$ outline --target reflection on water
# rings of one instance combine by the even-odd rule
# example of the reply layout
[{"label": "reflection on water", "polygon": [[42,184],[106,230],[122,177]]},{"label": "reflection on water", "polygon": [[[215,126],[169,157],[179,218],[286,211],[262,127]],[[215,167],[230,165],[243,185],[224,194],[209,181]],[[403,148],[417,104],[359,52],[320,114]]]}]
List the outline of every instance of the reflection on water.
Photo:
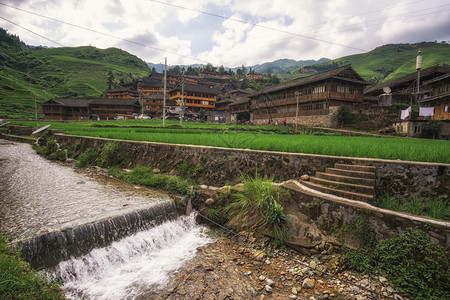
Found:
[{"label": "reflection on water", "polygon": [[137,189],[131,185],[107,178],[95,178],[77,172],[71,168],[45,159],[36,154],[30,145],[0,140],[0,230],[6,233],[14,241],[27,239],[40,234],[78,225],[125,213],[149,206],[149,204],[168,200],[169,196],[163,192],[143,188]]}]

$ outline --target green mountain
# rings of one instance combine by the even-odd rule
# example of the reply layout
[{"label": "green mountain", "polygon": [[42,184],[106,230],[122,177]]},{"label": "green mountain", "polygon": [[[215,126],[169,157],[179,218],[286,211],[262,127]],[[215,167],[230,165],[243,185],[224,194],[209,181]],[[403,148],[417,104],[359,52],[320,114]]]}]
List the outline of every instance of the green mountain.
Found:
[{"label": "green mountain", "polygon": [[322,63],[303,67],[293,73],[296,77],[306,76],[313,72],[319,72],[328,70],[345,65],[349,64],[366,80],[370,82],[375,83],[386,81],[401,77],[416,72],[416,59],[419,49],[422,51],[423,61],[422,69],[436,65],[450,65],[450,45],[444,42],[440,43],[434,42],[423,42],[415,44],[390,44],[379,47],[371,51],[366,53],[348,56]]},{"label": "green mountain", "polygon": [[282,59],[276,60],[272,62],[265,63],[248,67],[259,73],[269,73],[282,75],[296,70],[302,67],[314,64],[321,63],[329,61],[330,60],[326,58],[322,58],[318,60],[302,60],[298,61],[291,59]]},{"label": "green mountain", "polygon": [[146,63],[137,57],[117,48],[99,49],[90,46],[70,48],[57,48],[29,47],[20,41],[19,37],[10,34],[0,27],[0,117],[21,118],[35,117],[35,100],[39,111],[39,104],[55,97],[99,97],[104,96],[109,84],[111,88],[118,86],[122,82],[126,82],[149,75],[150,70]]}]

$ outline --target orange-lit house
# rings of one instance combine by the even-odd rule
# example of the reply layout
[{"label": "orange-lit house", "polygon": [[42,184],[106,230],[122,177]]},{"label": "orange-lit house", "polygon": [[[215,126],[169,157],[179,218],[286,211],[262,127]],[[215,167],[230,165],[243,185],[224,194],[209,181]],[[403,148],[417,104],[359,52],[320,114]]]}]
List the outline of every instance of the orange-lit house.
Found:
[{"label": "orange-lit house", "polygon": [[[213,110],[215,107],[216,98],[219,93],[214,89],[210,88],[200,85],[184,84],[184,106],[189,110],[197,114],[201,109],[205,109],[206,112]],[[177,102],[176,106],[181,106],[181,94],[182,88],[181,84],[177,84],[169,93],[171,102]]]}]

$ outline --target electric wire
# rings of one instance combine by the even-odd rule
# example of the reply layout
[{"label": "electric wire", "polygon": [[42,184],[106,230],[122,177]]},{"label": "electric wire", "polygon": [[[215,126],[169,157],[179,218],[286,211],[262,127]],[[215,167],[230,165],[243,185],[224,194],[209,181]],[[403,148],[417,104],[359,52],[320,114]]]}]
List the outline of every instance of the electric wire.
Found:
[{"label": "electric wire", "polygon": [[[179,54],[179,53],[163,49],[148,45],[127,39],[122,38],[103,32],[71,23],[65,21],[50,17],[30,11],[3,3],[0,2],[0,6],[1,5],[8,7],[30,14],[57,22],[85,30],[112,38],[126,42],[159,51],[166,53],[172,54],[177,56],[187,58],[191,60],[198,61],[206,64],[210,64],[209,62],[201,59],[192,57],[187,55]],[[30,30],[26,29],[26,30],[31,32]],[[18,26],[22,28],[24,27]]]},{"label": "electric wire", "polygon": [[[335,279],[364,290],[381,297],[389,299],[396,300],[395,298],[381,294],[369,288],[367,288],[342,278],[338,277],[338,276],[312,267],[307,264],[273,249],[267,247],[261,244],[251,240],[244,236],[218,223],[203,215],[195,209],[191,208],[195,213],[209,222],[221,228],[227,232],[233,235],[241,238],[245,240],[250,243],[255,245],[285,259],[292,261],[298,264],[308,268],[313,271],[320,273],[324,275]],[[186,207],[188,207],[186,203],[184,203],[188,200],[188,196],[179,201]]]},{"label": "electric wire", "polygon": [[329,41],[301,34],[279,29],[272,27],[255,23],[249,21],[241,20],[230,17],[223,16],[216,14],[202,11],[194,9],[179,5],[169,3],[156,0],[147,0],[149,1],[169,6],[181,9],[195,12],[223,19],[250,25],[257,27],[263,28],[269,30],[287,34],[303,38],[312,40],[329,44],[360,51],[367,52],[367,50],[360,48],[350,46]]},{"label": "electric wire", "polygon": [[5,18],[1,16],[0,15],[0,19],[2,19],[12,24],[25,30],[42,38],[53,43],[62,47],[66,47],[65,46],[44,36],[37,33],[18,24]]}]

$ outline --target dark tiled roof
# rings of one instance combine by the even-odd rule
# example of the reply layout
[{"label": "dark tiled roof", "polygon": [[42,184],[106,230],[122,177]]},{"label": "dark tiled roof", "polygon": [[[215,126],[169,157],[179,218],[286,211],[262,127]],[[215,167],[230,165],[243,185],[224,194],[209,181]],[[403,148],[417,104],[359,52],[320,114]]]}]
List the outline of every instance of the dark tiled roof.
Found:
[{"label": "dark tiled roof", "polygon": [[79,99],[63,98],[65,99],[59,98],[55,98],[57,99],[52,99],[44,103],[41,104],[44,105],[58,105],[70,107],[87,107],[88,105],[93,99]]},{"label": "dark tiled roof", "polygon": [[238,99],[234,102],[229,105],[231,106],[238,105],[248,103],[250,100],[250,98],[246,97],[240,97],[235,99]]},{"label": "dark tiled roof", "polygon": [[[208,94],[218,95],[220,93],[216,90],[211,88],[206,87],[202,85],[185,84],[184,87],[184,91],[187,92],[194,92]],[[173,89],[172,91],[181,91],[181,84],[177,84]]]},{"label": "dark tiled roof", "polygon": [[140,106],[139,100],[134,98],[127,98],[123,99],[119,98],[118,99],[114,98],[97,98],[91,100],[90,104],[99,105],[121,105],[126,106],[135,105]]},{"label": "dark tiled roof", "polygon": [[[362,79],[362,77],[357,73],[353,69],[350,65],[346,65],[332,70],[319,73],[305,77],[300,78],[284,83],[269,87],[255,93],[250,96],[253,97],[264,94],[283,90],[322,81],[330,78],[334,78],[352,82],[367,85],[368,83]],[[350,78],[342,76],[342,72],[348,70],[353,71],[356,78]]]},{"label": "dark tiled roof", "polygon": [[423,85],[427,85],[432,83],[437,82],[450,77],[450,72],[448,73],[447,73],[443,75],[437,77],[433,79],[429,80],[423,82]]},{"label": "dark tiled roof", "polygon": [[[383,87],[393,87],[415,81],[417,78],[417,72],[415,72],[405,76],[392,80],[374,85],[369,87],[364,90],[364,94],[369,94],[376,91],[382,91]],[[421,78],[426,77],[436,72],[439,73],[445,74],[446,73],[450,73],[450,68],[446,67],[433,66],[428,68],[421,70]]]}]

